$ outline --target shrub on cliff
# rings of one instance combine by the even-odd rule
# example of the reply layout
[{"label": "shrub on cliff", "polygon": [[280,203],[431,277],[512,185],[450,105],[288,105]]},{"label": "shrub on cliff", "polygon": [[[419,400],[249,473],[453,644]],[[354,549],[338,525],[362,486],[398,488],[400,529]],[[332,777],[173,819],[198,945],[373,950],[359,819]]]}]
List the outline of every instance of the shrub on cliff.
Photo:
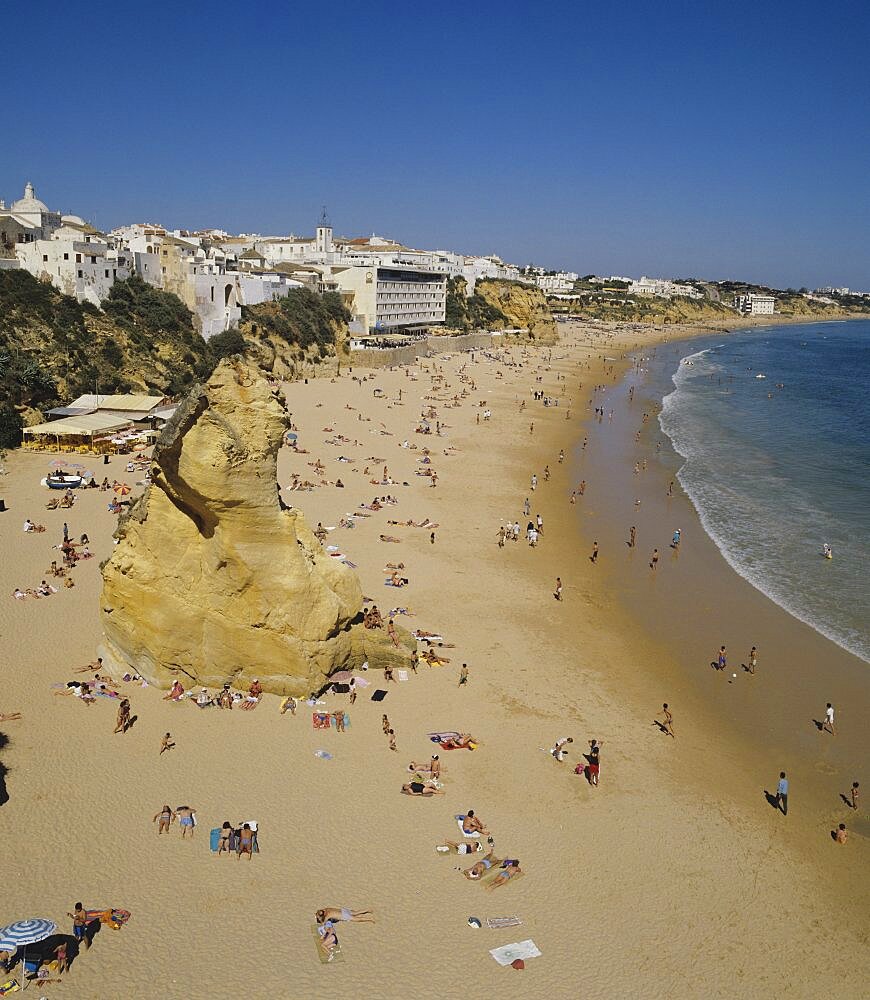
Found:
[{"label": "shrub on cliff", "polygon": [[252,323],[252,333],[260,335],[274,335],[288,344],[297,346],[304,351],[316,345],[322,355],[335,348],[339,331],[349,323],[352,317],[345,307],[339,294],[334,291],[319,295],[304,287],[291,289],[288,295],[271,302],[243,308],[242,312],[243,320]]}]

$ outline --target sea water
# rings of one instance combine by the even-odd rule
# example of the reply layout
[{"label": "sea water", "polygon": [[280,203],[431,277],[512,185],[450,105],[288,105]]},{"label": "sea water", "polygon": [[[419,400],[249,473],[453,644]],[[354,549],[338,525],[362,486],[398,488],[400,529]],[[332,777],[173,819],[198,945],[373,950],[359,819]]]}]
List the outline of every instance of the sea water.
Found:
[{"label": "sea water", "polygon": [[[870,659],[870,320],[746,330],[686,344],[677,370],[667,366],[673,389],[665,396],[658,421],[683,462],[677,476],[696,509],[705,528],[733,569],[786,610],[869,663]],[[824,543],[831,545],[833,559],[823,557]]]}]

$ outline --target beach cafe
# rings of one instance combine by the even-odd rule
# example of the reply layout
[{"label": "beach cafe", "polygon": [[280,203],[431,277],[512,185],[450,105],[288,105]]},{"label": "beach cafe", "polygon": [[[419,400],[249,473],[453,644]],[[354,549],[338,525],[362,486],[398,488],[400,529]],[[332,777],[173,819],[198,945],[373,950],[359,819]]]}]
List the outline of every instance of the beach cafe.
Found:
[{"label": "beach cafe", "polygon": [[120,454],[129,452],[145,445],[151,432],[143,432],[134,428],[129,420],[122,417],[99,413],[89,413],[65,418],[24,428],[22,447],[26,450],[89,454]]}]

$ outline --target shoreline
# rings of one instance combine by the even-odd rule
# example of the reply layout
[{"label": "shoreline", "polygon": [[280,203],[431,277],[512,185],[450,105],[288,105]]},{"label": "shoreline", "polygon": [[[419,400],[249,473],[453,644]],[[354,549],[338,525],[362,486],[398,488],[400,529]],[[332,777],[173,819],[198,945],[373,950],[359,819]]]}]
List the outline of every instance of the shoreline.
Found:
[{"label": "shoreline", "polygon": [[[375,373],[367,383],[321,380],[285,387],[307,456],[281,452],[279,483],[320,457],[331,480],[339,469],[346,486],[282,495],[325,526],[382,492],[360,470],[370,455],[390,462],[401,503],[328,537],[357,563],[364,592],[384,609],[396,602],[416,612],[401,624],[445,632],[452,662],[391,686],[383,707],[360,697],[347,734],[313,732],[305,712],[281,718],[271,697],[254,713],[205,712],[162,701],[160,691],[136,691],[134,708],[143,718],[127,737],[110,737],[112,708],[49,695],[68,667],[91,658],[99,635],[94,564],[111,550],[111,520],[98,509],[106,494],[82,496],[70,525],[89,530],[95,555],[73,590],[33,604],[8,600],[0,613],[0,644],[8,664],[5,710],[26,711],[2,757],[11,766],[6,821],[42,834],[5,881],[9,910],[63,914],[74,896],[128,907],[135,917],[119,935],[101,935],[57,996],[144,996],[157,975],[180,995],[230,997],[245,980],[249,996],[266,997],[287,989],[282,967],[292,961],[297,995],[404,997],[419,990],[421,936],[434,935],[451,960],[427,966],[428,989],[439,996],[572,997],[819,995],[836,967],[839,986],[860,990],[866,905],[845,889],[860,883],[866,841],[854,836],[845,849],[822,844],[816,819],[809,820],[802,778],[786,823],[762,800],[761,785],[772,778],[726,719],[706,719],[703,692],[678,676],[665,644],[625,612],[619,580],[610,581],[610,548],[595,567],[588,564],[588,508],[568,504],[575,472],[572,453],[589,429],[579,381],[621,385],[626,361],[600,363],[598,355],[631,353],[618,337],[589,335],[590,343],[560,342],[548,351],[514,346],[497,352],[505,361],[457,355]],[[495,835],[497,851],[522,859],[525,878],[490,895],[460,878],[433,845],[456,834],[452,815],[473,807]],[[262,853],[250,864],[214,859],[203,842],[155,837],[150,815],[165,800],[193,803],[205,830],[237,815],[259,819]],[[44,459],[16,453],[10,459],[10,557],[0,573],[10,588],[39,572],[64,513],[41,515],[52,534],[28,538],[15,525],[42,495],[33,483]],[[407,761],[432,752],[426,733],[440,728],[473,732],[482,742],[478,752],[445,754],[446,794],[424,803],[399,795]],[[315,904],[373,906],[379,923],[343,931],[344,963],[326,969],[316,961],[309,930]],[[499,522],[519,516],[531,470],[540,478],[534,498],[546,525],[541,546],[495,544]],[[572,765],[592,737],[604,740],[601,787],[595,789],[538,749],[573,734]],[[496,966],[487,950],[531,937],[543,952],[520,976]],[[425,398],[435,395],[446,437],[418,438],[412,429]],[[466,916],[518,913],[524,925],[499,932],[469,930]],[[414,476],[420,453],[398,447],[404,438],[433,449],[438,488]],[[335,464],[340,451],[324,444],[326,426],[360,440],[352,466]],[[651,725],[665,687],[675,711],[678,738],[672,742]],[[595,529],[622,531],[621,518],[589,490]],[[400,592],[383,589],[385,560],[404,561],[411,585]],[[439,522],[434,545],[424,530],[384,528],[387,520],[425,517]],[[448,403],[463,367],[478,389],[455,408]],[[390,753],[379,727],[382,710],[396,727],[399,753]],[[530,399],[535,378],[561,405],[548,409]],[[168,728],[179,743],[175,753],[157,758],[157,739]],[[199,966],[175,961],[178,949],[212,958]],[[94,842],[100,863],[82,871],[80,856]],[[283,913],[280,928],[257,920],[265,910]],[[556,574],[565,582],[561,605],[551,597]],[[456,684],[462,661],[471,666],[468,686]],[[385,545],[376,538],[394,529],[402,544]],[[475,423],[484,398],[494,419]],[[86,815],[88,837],[77,834],[77,816]],[[57,636],[65,639],[63,664],[57,664]],[[335,754],[330,762],[313,756],[320,746]],[[110,479],[123,467],[113,458]]]}]

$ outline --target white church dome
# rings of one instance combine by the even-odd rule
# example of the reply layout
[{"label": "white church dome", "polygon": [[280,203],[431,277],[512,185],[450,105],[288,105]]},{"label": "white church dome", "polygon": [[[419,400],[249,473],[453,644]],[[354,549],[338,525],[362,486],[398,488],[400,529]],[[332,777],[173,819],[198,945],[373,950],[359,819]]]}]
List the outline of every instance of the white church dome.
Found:
[{"label": "white church dome", "polygon": [[36,213],[49,212],[48,208],[43,202],[36,198],[33,185],[28,181],[24,190],[24,197],[12,203],[10,211],[13,213]]}]

